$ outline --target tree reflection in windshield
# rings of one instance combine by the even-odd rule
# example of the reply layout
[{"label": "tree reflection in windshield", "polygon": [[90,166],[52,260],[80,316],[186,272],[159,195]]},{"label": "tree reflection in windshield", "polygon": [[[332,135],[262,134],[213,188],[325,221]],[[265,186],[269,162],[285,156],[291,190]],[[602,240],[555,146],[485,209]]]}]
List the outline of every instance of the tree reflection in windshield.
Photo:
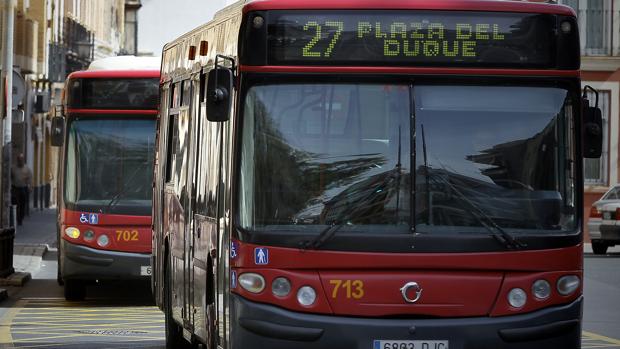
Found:
[{"label": "tree reflection in windshield", "polygon": [[481,227],[481,222],[472,212],[486,217],[502,228],[541,230],[570,230],[574,225],[574,186],[571,107],[564,90],[554,88],[433,86],[417,86],[416,91],[416,120],[420,128],[426,128],[425,138],[417,140],[421,150],[426,142],[427,154],[417,157],[416,223],[423,233],[434,226],[451,227]]},{"label": "tree reflection in windshield", "polygon": [[[256,86],[249,91],[245,103],[242,167],[241,220],[244,227],[258,227],[268,225],[328,225],[345,218],[350,224],[388,224],[409,223],[409,197],[405,188],[410,186],[400,178],[409,168],[409,155],[399,162],[399,142],[404,154],[409,154],[409,98],[407,86],[359,85],[300,85]],[[399,138],[399,127],[406,131]]]}]

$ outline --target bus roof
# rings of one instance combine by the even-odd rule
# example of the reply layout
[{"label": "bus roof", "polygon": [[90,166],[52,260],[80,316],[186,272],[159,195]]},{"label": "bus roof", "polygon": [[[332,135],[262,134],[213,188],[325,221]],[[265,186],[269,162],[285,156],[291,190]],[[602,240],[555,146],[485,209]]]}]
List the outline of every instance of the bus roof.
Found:
[{"label": "bus roof", "polygon": [[108,57],[96,60],[90,63],[88,69],[89,71],[100,70],[159,70],[161,61],[160,57],[148,57],[126,56],[116,56],[112,57]]},{"label": "bus roof", "polygon": [[[240,0],[237,4],[244,3],[243,13],[258,10],[294,10],[299,9],[318,10],[341,9],[369,10],[384,9],[415,10],[447,10],[480,11],[517,12],[546,13],[575,16],[574,10],[568,6],[560,5],[553,3],[537,1],[502,0]],[[220,13],[215,14],[216,20]],[[225,7],[221,12],[227,12]]]},{"label": "bus roof", "polygon": [[97,60],[92,62],[87,70],[80,71],[71,73],[67,79],[92,78],[160,78],[160,57],[146,57],[124,56],[117,57],[110,57]]}]

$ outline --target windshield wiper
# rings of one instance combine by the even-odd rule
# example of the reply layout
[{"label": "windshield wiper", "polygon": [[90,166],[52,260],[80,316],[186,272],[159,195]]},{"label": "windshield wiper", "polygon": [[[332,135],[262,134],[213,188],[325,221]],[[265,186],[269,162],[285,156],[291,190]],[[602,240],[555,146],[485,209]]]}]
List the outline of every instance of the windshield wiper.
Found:
[{"label": "windshield wiper", "polygon": [[490,232],[492,237],[494,238],[508,249],[521,249],[527,247],[527,244],[520,241],[502,228],[480,208],[456,188],[450,181],[439,176],[440,179],[443,183],[448,185],[462,200],[470,206],[474,210],[464,210],[467,212],[473,217],[486,229]]},{"label": "windshield wiper", "polygon": [[399,180],[400,173],[400,168],[397,167],[389,171],[383,172],[386,176],[382,183],[361,189],[369,191],[368,193],[354,202],[354,206],[349,210],[344,210],[331,222],[333,223],[323,230],[311,241],[304,241],[300,243],[300,249],[308,249],[310,248],[317,249],[337,233],[343,226],[347,225],[347,221],[364,216],[366,213],[368,208],[378,205],[384,204],[389,196],[384,200],[377,202],[373,202],[372,199],[380,192],[384,190],[389,190],[389,187],[394,185],[392,183]]},{"label": "windshield wiper", "polygon": [[127,189],[129,189],[128,184],[133,182],[140,170],[141,169],[138,165],[127,181],[125,181],[119,191],[117,191],[113,197],[111,199],[106,206],[104,211],[105,213],[109,213],[111,208],[114,207],[118,200],[122,195],[126,193]]}]

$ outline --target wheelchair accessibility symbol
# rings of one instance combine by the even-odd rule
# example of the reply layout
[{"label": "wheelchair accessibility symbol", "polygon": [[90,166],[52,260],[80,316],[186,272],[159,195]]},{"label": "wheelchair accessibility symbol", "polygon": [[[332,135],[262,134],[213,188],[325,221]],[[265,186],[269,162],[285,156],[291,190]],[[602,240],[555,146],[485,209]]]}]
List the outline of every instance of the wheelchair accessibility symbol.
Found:
[{"label": "wheelchair accessibility symbol", "polygon": [[98,224],[98,214],[92,213],[87,214],[85,213],[81,213],[79,219],[80,223],[85,224],[89,224],[94,225]]}]

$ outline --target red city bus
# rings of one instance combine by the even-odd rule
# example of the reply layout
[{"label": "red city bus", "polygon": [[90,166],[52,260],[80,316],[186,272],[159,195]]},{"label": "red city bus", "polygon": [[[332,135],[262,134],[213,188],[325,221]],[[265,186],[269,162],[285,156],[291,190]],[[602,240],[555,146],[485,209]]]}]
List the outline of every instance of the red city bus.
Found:
[{"label": "red city bus", "polygon": [[165,312],[167,347],[176,348],[200,342],[211,348],[352,348],[385,349],[580,348],[583,264],[582,157],[600,157],[600,110],[583,97],[597,93],[581,89],[579,37],[575,13],[568,7],[555,4],[514,1],[447,0],[443,1],[357,0],[252,0],[239,2],[219,12],[212,21],[166,45],[163,50],[160,116],[153,199],[153,283],[157,305]]},{"label": "red city bus", "polygon": [[154,58],[125,57],[104,58],[92,63],[88,70],[72,73],[68,78],[65,86],[62,116],[53,119],[54,145],[62,145],[58,192],[58,282],[64,285],[64,295],[67,300],[79,300],[85,297],[87,284],[95,280],[118,279],[147,279],[150,275],[151,235],[151,204],[155,135],[157,116],[159,73],[159,60]]}]

